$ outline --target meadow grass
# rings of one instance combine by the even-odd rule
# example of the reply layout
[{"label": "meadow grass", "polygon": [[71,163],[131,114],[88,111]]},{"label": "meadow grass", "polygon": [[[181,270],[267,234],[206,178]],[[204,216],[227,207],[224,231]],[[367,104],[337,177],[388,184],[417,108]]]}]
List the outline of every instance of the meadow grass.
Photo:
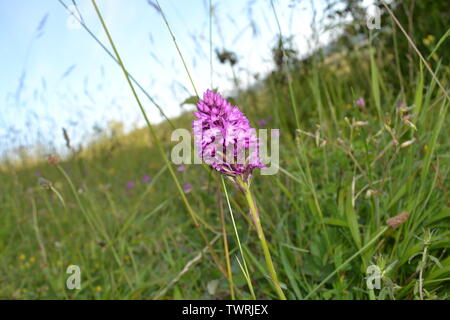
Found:
[{"label": "meadow grass", "polygon": [[[401,53],[370,35],[368,42],[335,58],[317,56],[300,69],[286,64],[252,88],[241,88],[233,99],[254,124],[263,119],[269,119],[265,127],[280,129],[280,171],[275,175],[263,176],[256,173],[252,180],[252,201],[248,201],[243,193],[205,166],[189,164],[184,171],[178,171],[168,158],[172,145],[170,135],[173,128],[191,128],[191,112],[154,127],[146,117],[149,131],[143,129],[111,139],[104,139],[56,164],[45,162],[26,167],[4,164],[0,173],[0,253],[0,298],[55,299],[278,299],[278,295],[265,262],[265,253],[258,240],[259,231],[252,223],[248,205],[256,202],[280,287],[288,299],[447,299],[450,286],[448,179],[448,96],[447,92],[449,68],[439,57],[440,50],[429,50],[438,60],[414,60],[412,79],[395,63]],[[82,268],[81,290],[66,289],[67,267],[73,264]],[[366,268],[375,264],[381,271],[381,289],[368,289]],[[133,82],[119,56],[120,48],[113,47],[112,58],[116,59],[134,92]],[[406,219],[395,228],[391,219],[403,213]],[[194,187],[186,193],[182,187],[187,182]],[[143,116],[147,117],[141,102],[135,95]],[[365,98],[364,106],[355,103],[359,97]],[[405,36],[398,32],[392,35],[394,40]],[[182,49],[175,43],[176,49],[182,59]]]}]

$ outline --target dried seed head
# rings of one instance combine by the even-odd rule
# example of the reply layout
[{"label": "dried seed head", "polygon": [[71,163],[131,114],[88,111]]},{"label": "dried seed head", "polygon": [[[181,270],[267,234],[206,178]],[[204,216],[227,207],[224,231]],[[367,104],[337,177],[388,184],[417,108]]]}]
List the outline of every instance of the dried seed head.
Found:
[{"label": "dried seed head", "polygon": [[404,148],[409,146],[415,142],[416,140],[414,137],[413,139],[403,142],[400,146],[400,148]]},{"label": "dried seed head", "polygon": [[368,199],[373,196],[379,195],[382,193],[378,190],[369,189],[369,191],[368,189],[365,195],[365,198]]},{"label": "dried seed head", "polygon": [[410,120],[403,118],[403,122],[407,125],[412,128],[416,131],[417,131],[417,128]]},{"label": "dried seed head", "polygon": [[403,104],[404,105],[400,105],[398,108],[398,110],[402,113],[406,113],[410,111],[414,108],[414,105],[410,106],[407,106]]},{"label": "dried seed head", "polygon": [[38,183],[41,188],[46,189],[50,189],[52,186],[52,182],[44,178],[40,177],[38,179]]},{"label": "dried seed head", "polygon": [[395,229],[397,228],[406,221],[410,214],[408,212],[404,212],[387,220],[387,224],[392,228]]},{"label": "dried seed head", "polygon": [[368,121],[355,121],[353,125],[356,127],[359,127],[368,125]]},{"label": "dried seed head", "polygon": [[55,165],[59,163],[60,161],[59,157],[56,155],[52,154],[53,155],[49,155],[47,158],[48,163],[51,164]]}]

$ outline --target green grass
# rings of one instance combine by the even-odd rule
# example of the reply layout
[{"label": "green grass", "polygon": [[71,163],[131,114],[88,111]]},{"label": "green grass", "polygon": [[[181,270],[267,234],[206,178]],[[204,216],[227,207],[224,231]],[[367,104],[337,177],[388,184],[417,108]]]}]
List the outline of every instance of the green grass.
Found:
[{"label": "green grass", "polygon": [[[260,85],[240,92],[234,99],[254,125],[261,119],[272,117],[267,127],[280,129],[280,172],[271,176],[254,175],[252,189],[280,285],[288,299],[448,299],[450,272],[450,213],[448,199],[448,100],[435,80],[419,60],[415,60],[414,77],[404,89],[391,79],[403,71],[395,68],[395,51],[380,41],[371,42],[332,61],[318,58],[304,70],[276,73],[261,81]],[[185,172],[178,172],[172,164],[164,160],[173,145],[170,141],[171,126],[189,128],[192,115],[188,113],[153,128],[150,136],[145,129],[111,139],[103,139],[84,152],[76,154],[55,165],[44,162],[24,167],[5,163],[0,172],[0,298],[39,299],[49,298],[66,299],[231,299],[277,299],[244,194],[227,181],[223,184],[218,174],[203,166],[189,164]],[[382,290],[366,288],[366,268],[374,263],[383,271]],[[67,267],[73,264],[81,267],[81,290],[66,289]],[[441,84],[447,88],[449,67],[438,62],[430,63]],[[404,212],[410,213],[408,219],[397,229],[388,228],[386,220]],[[193,189],[183,199],[174,181],[193,184]],[[52,184],[50,189],[37,182],[37,171]],[[402,111],[397,106],[404,97],[406,105],[416,105],[411,111]],[[366,106],[361,108],[354,104],[359,95],[365,98]],[[150,183],[141,182],[144,174],[154,177]],[[137,185],[129,191],[126,187],[127,181],[134,181]],[[436,57],[441,50],[430,50]]]}]

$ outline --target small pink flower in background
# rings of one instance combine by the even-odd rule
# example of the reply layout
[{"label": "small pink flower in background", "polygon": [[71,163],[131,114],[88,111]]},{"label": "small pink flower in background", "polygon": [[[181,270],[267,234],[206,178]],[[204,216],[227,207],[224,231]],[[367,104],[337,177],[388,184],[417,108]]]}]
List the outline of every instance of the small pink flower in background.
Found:
[{"label": "small pink flower in background", "polygon": [[263,119],[262,119],[257,122],[258,126],[262,127],[267,125],[267,120]]},{"label": "small pink flower in background", "polygon": [[363,97],[359,97],[356,102],[356,105],[360,107],[364,107],[366,106],[365,101]]},{"label": "small pink flower in background", "polygon": [[149,183],[153,180],[152,179],[149,175],[145,175],[144,177],[143,175],[142,182],[145,183]]},{"label": "small pink flower in background", "polygon": [[392,228],[395,229],[405,222],[410,215],[408,212],[404,212],[387,220],[387,224]]},{"label": "small pink flower in background", "polygon": [[35,176],[37,177],[41,177],[42,175],[42,173],[38,171],[39,172],[35,172]]},{"label": "small pink flower in background", "polygon": [[193,187],[190,183],[186,183],[183,185],[183,189],[186,194],[190,192],[191,190],[192,192]]},{"label": "small pink flower in background", "polygon": [[133,189],[136,185],[133,181],[128,181],[126,185],[126,188],[129,190]]},{"label": "small pink flower in background", "polygon": [[259,127],[263,127],[267,125],[270,121],[271,123],[272,118],[271,117],[267,117],[269,118],[259,120],[257,123]]},{"label": "small pink flower in background", "polygon": [[183,172],[187,169],[186,168],[184,164],[182,164],[178,166],[177,169],[178,172]]}]

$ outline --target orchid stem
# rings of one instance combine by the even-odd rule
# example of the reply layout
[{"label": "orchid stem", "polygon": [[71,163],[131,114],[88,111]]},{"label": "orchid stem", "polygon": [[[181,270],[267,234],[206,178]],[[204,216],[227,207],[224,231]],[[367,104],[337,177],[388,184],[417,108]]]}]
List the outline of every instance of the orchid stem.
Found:
[{"label": "orchid stem", "polygon": [[240,184],[243,187],[246,198],[250,208],[252,218],[255,225],[258,236],[265,258],[266,262],[271,278],[273,284],[278,295],[281,300],[286,300],[286,297],[279,283],[278,279],[271,256],[267,243],[260,220],[259,214],[254,200],[248,185],[244,182]]}]

